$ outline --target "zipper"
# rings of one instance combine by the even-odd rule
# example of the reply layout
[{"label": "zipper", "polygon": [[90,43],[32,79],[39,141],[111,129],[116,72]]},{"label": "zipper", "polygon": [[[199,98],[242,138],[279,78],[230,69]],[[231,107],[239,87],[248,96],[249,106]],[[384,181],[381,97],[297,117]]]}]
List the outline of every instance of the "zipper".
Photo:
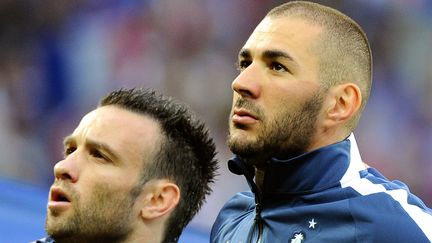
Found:
[{"label": "zipper", "polygon": [[256,205],[256,209],[255,224],[258,228],[258,234],[257,243],[261,243],[263,231],[263,221],[261,217],[262,205],[260,202],[257,202]]},{"label": "zipper", "polygon": [[252,242],[253,238],[255,238],[255,231],[258,227],[258,235],[256,243],[261,243],[262,239],[263,231],[263,220],[261,216],[263,205],[262,201],[261,194],[254,180],[255,174],[255,167],[245,164],[239,157],[235,157],[228,161],[228,166],[230,171],[236,174],[240,175],[244,175],[250,187],[252,192],[255,196],[255,220],[253,228],[251,228],[251,233],[248,238],[249,242]]},{"label": "zipper", "polygon": [[249,183],[253,192],[255,196],[255,227],[258,228],[258,237],[256,242],[259,243],[261,243],[262,239],[263,231],[263,220],[261,214],[263,207],[262,195],[257,185],[254,181],[253,179],[249,181]]}]

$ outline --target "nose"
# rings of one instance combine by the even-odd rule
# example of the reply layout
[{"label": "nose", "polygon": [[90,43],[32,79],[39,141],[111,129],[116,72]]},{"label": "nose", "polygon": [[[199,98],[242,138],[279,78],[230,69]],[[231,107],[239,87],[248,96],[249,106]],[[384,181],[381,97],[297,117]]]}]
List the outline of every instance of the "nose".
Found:
[{"label": "nose", "polygon": [[78,179],[79,172],[77,163],[76,162],[77,157],[72,154],[70,155],[64,159],[56,163],[54,167],[54,175],[56,180],[66,180],[75,183]]},{"label": "nose", "polygon": [[233,91],[234,91],[240,95],[245,98],[250,98],[255,99],[259,97],[262,89],[260,82],[261,77],[257,66],[252,63],[247,68],[240,72],[240,73],[232,83],[232,87]]}]

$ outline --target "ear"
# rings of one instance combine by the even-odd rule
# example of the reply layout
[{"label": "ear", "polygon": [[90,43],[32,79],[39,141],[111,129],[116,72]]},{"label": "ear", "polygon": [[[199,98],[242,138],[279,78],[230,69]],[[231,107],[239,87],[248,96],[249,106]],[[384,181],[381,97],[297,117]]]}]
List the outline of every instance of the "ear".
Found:
[{"label": "ear", "polygon": [[339,85],[335,86],[330,89],[327,97],[326,122],[328,126],[331,126],[337,124],[345,123],[351,120],[354,116],[359,110],[361,105],[362,99],[360,88],[356,84],[350,83],[346,83]]},{"label": "ear", "polygon": [[173,210],[178,204],[180,199],[180,191],[179,187],[175,184],[168,180],[154,180],[156,181],[151,181],[146,184],[144,191],[145,194],[142,202],[143,204],[141,208],[140,214],[142,218],[147,220],[154,219],[161,217],[167,214]]}]

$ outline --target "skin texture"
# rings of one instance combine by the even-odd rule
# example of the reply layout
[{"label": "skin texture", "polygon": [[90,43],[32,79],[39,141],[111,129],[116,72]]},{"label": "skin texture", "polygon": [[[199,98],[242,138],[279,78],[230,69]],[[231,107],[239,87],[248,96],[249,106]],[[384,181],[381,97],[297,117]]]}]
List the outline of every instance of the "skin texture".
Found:
[{"label": "skin texture", "polygon": [[[234,91],[233,106],[231,113],[229,144],[234,153],[248,157],[248,153],[254,156],[260,155],[271,156],[286,156],[299,153],[308,148],[315,129],[315,125],[318,113],[321,107],[322,99],[321,89],[318,80],[318,72],[317,61],[308,48],[322,30],[318,27],[312,27],[300,20],[287,22],[282,19],[274,19],[266,18],[256,28],[240,52],[239,57],[240,75],[231,83]],[[235,113],[240,113],[240,119]],[[256,119],[247,119],[251,116]]]},{"label": "skin texture", "polygon": [[[50,190],[46,226],[47,233],[55,238],[57,242],[96,242],[119,242],[123,241],[134,242],[159,242],[163,229],[163,223],[169,213],[177,204],[179,200],[179,189],[172,183],[166,180],[156,180],[143,186],[138,183],[145,165],[151,162],[162,140],[161,131],[158,123],[149,117],[131,112],[114,106],[103,106],[87,114],[72,134],[65,139],[65,158],[54,166],[55,181]],[[68,202],[61,201],[60,197],[67,197]]]},{"label": "skin texture", "polygon": [[356,85],[349,82],[325,88],[319,79],[319,73],[318,56],[313,46],[320,41],[320,35],[325,31],[323,27],[298,18],[284,16],[275,18],[269,17],[264,18],[251,35],[240,52],[238,64],[240,72],[231,85],[234,92],[232,109],[230,114],[228,144],[232,151],[257,168],[257,185],[264,175],[263,171],[267,160],[271,157],[289,158],[341,140],[350,133],[343,127],[359,109],[361,102],[360,90]]}]

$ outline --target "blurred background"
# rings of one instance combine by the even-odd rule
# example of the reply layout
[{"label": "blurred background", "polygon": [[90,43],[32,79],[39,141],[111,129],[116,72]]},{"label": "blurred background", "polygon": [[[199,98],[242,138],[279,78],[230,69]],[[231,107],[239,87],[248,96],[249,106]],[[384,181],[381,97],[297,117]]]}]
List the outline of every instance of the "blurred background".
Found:
[{"label": "blurred background", "polygon": [[[189,104],[207,123],[217,142],[221,169],[214,191],[199,214],[188,227],[181,242],[207,242],[210,228],[220,208],[236,192],[248,189],[243,178],[229,173],[225,162],[232,156],[225,145],[228,115],[232,98],[231,83],[237,72],[234,64],[239,50],[266,12],[285,1],[245,0],[158,0],[0,0],[0,226],[0,234],[5,242],[25,242],[43,237],[46,199],[49,186],[53,181],[52,167],[62,156],[62,138],[73,130],[83,115],[95,107],[99,98],[113,89],[139,86],[153,88]],[[356,133],[363,159],[372,166],[377,168],[390,179],[396,179],[406,182],[413,193],[421,197],[428,206],[432,205],[432,0],[341,0],[337,1],[315,1],[337,8],[359,22],[368,34],[374,54],[374,80],[371,97]]]}]

